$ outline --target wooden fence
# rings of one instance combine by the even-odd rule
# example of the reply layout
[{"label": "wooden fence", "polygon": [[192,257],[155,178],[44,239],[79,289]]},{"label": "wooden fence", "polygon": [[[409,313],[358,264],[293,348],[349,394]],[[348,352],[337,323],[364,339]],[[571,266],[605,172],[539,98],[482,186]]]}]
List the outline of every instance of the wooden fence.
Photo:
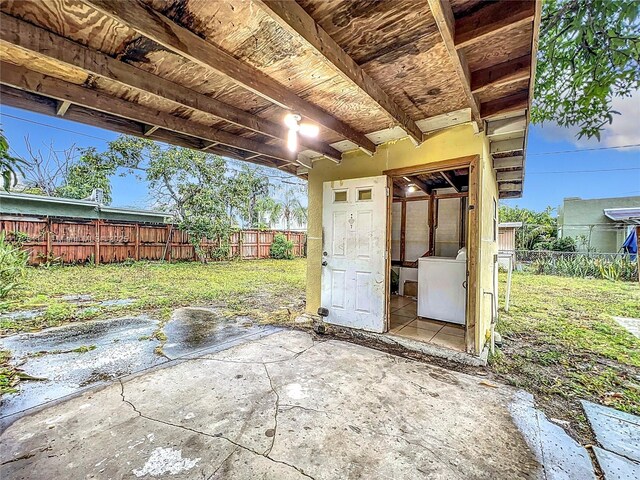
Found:
[{"label": "wooden fence", "polygon": [[[195,250],[186,233],[170,225],[128,223],[100,220],[84,220],[79,219],[67,220],[47,218],[0,216],[0,232],[6,232],[7,240],[20,243],[30,254],[30,263],[36,265],[49,260],[64,263],[84,263],[92,261],[96,263],[116,263],[131,260],[153,260],[180,261],[197,260]],[[281,233],[293,242],[293,255],[298,256],[305,256],[306,234],[301,232],[244,230],[232,234],[230,241],[230,257],[245,259],[269,258],[270,247],[276,234]],[[216,246],[214,242],[202,241],[200,245],[204,248]]]}]

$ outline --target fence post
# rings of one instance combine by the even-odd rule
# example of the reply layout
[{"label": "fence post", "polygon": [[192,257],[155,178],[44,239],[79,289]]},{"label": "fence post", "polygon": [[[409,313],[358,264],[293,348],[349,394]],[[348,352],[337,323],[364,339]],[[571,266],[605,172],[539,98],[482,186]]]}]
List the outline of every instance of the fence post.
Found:
[{"label": "fence post", "polygon": [[136,222],[135,227],[135,256],[135,260],[138,261],[140,260],[140,224]]},{"label": "fence post", "polygon": [[100,220],[98,219],[96,220],[95,221],[95,241],[94,258],[94,262],[96,265],[100,264],[100,240],[101,242],[100,235]]},{"label": "fence post", "polygon": [[52,249],[51,240],[51,221],[50,217],[47,217],[45,228],[45,262],[49,261],[49,257],[51,254]]}]

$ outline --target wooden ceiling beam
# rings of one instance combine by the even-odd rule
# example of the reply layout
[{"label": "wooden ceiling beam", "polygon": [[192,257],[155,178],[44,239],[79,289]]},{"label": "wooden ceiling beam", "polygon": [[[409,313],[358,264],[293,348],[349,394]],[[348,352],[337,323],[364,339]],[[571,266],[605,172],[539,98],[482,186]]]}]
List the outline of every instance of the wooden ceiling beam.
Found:
[{"label": "wooden ceiling beam", "polygon": [[136,104],[52,77],[4,62],[0,62],[0,83],[23,90],[44,95],[59,101],[69,101],[92,109],[133,120],[144,124],[157,126],[163,129],[191,136],[254,153],[261,154],[281,160],[288,163],[296,163],[291,157],[291,153],[283,148],[257,142],[250,139],[238,136],[146,107]]},{"label": "wooden ceiling beam", "polygon": [[474,94],[493,88],[509,85],[524,80],[529,79],[531,75],[531,55],[526,55],[521,57],[486,68],[471,72],[471,89]]},{"label": "wooden ceiling beam", "polygon": [[468,104],[471,109],[472,119],[476,123],[478,130],[483,130],[483,124],[478,103],[471,90],[470,77],[470,73],[464,52],[457,50],[454,42],[456,25],[452,9],[449,0],[428,0],[431,12],[435,20],[453,66],[459,79]]},{"label": "wooden ceiling beam", "polygon": [[489,38],[504,31],[532,22],[534,18],[536,0],[500,2],[490,3],[469,15],[462,17],[455,22],[455,44],[458,49],[464,48]]},{"label": "wooden ceiling beam", "polygon": [[515,93],[511,95],[487,102],[481,104],[481,113],[483,119],[518,111],[528,109],[529,93],[526,89],[524,91]]},{"label": "wooden ceiling beam", "polygon": [[518,155],[514,156],[499,158],[493,158],[493,168],[497,170],[501,169],[514,168],[523,168],[524,160],[522,155]]},{"label": "wooden ceiling beam", "polygon": [[456,193],[460,193],[461,191],[461,187],[455,183],[454,179],[453,178],[448,171],[441,171],[440,173],[441,175],[450,186],[455,189]]},{"label": "wooden ceiling beam", "polygon": [[144,136],[149,136],[151,135],[161,127],[154,125],[145,125],[143,133],[144,133]]},{"label": "wooden ceiling beam", "polygon": [[293,1],[271,0],[254,0],[262,9],[284,29],[297,39],[309,46],[332,68],[337,70],[342,78],[349,82],[354,84],[371,99],[418,144],[423,141],[423,132],[402,108],[388,95],[377,84],[333,39],[299,4]]},{"label": "wooden ceiling beam", "polygon": [[129,0],[126,4],[118,0],[82,0],[85,4],[118,22],[134,30],[139,34],[188,59],[208,69],[226,77],[242,87],[283,108],[291,110],[355,143],[369,153],[375,152],[376,145],[363,134],[313,104],[301,98],[281,84],[261,71],[237,59],[221,49],[201,38],[186,28],[182,27],[138,0]]},{"label": "wooden ceiling beam", "polygon": [[63,117],[67,111],[71,104],[69,101],[61,101],[63,102],[58,102],[58,106],[56,110],[56,116],[58,116]]},{"label": "wooden ceiling beam", "polygon": [[[72,104],[65,115],[65,119],[76,122],[128,135],[143,136],[143,130],[139,122],[101,112]],[[54,99],[0,84],[0,98],[1,104],[50,116],[55,116],[59,102]],[[153,135],[153,139],[179,146],[196,150],[203,150],[205,142],[198,138],[177,134],[168,131],[158,130]],[[246,161],[246,153],[234,149],[213,147],[207,151],[223,156]]]},{"label": "wooden ceiling beam", "polygon": [[[106,78],[135,89],[143,91],[198,111],[209,114],[227,122],[284,142],[288,131],[285,127],[185,87],[96,51],[4,13],[0,13],[0,33],[2,41],[15,45],[38,56],[52,59],[63,64],[78,68],[89,74]],[[341,152],[327,144],[317,140],[300,137],[300,145],[338,162],[341,158]]]}]

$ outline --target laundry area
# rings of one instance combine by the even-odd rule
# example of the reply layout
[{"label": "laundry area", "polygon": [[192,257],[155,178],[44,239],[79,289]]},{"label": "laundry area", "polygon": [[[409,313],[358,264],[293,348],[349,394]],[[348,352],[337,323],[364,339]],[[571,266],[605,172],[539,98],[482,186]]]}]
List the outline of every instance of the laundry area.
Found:
[{"label": "laundry area", "polygon": [[465,335],[467,292],[467,251],[469,175],[469,168],[456,168],[449,170],[434,170],[392,177],[393,187],[393,197],[391,209],[391,261],[389,317],[389,333],[437,345],[459,351],[465,351]]}]

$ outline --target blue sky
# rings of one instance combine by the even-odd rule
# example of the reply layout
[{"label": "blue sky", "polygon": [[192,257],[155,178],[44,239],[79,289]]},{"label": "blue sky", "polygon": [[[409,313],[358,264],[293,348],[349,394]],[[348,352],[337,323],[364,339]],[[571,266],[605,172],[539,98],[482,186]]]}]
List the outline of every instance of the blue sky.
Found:
[{"label": "blue sky", "polygon": [[[640,143],[640,93],[631,98],[619,101],[615,107],[622,113],[603,134],[601,142],[593,140],[577,140],[574,130],[562,128],[555,125],[531,126],[529,135],[524,194],[521,199],[507,200],[506,204],[541,210],[549,205],[555,208],[561,204],[563,198],[572,196],[592,198],[640,195],[640,147],[615,149],[609,147]],[[20,156],[27,157],[24,138],[27,134],[33,147],[46,150],[52,141],[57,150],[65,149],[74,144],[79,147],[95,146],[98,150],[106,148],[106,143],[117,137],[115,133],[69,121],[2,106],[0,122],[12,149]],[[115,176],[113,180],[113,205],[144,208],[150,205],[146,184],[131,177]]]}]

